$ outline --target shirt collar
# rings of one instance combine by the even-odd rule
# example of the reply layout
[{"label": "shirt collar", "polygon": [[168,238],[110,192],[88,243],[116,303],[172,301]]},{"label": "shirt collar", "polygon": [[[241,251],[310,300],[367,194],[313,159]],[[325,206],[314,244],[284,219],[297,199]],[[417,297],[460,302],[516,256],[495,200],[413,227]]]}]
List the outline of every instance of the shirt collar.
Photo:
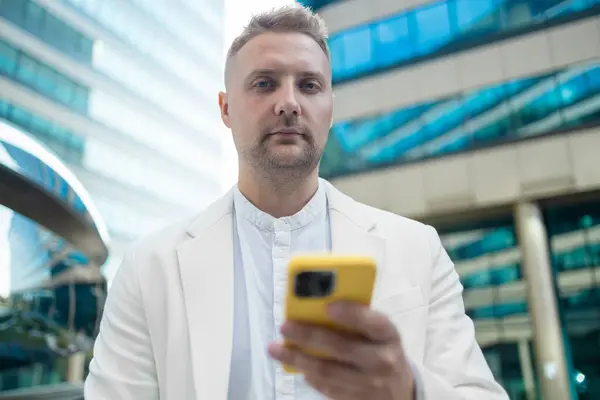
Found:
[{"label": "shirt collar", "polygon": [[241,217],[262,230],[272,230],[276,221],[280,221],[291,230],[299,229],[309,224],[319,217],[325,215],[327,208],[327,194],[320,181],[318,189],[309,202],[299,211],[293,215],[279,218],[276,218],[260,210],[251,203],[240,191],[237,184],[234,189],[233,204],[236,215]]}]

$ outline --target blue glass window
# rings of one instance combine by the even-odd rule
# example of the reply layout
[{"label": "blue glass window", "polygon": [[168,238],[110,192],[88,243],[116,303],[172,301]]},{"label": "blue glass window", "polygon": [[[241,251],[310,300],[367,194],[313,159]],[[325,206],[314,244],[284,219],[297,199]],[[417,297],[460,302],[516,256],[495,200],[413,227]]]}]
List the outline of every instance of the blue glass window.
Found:
[{"label": "blue glass window", "polygon": [[58,72],[39,61],[16,49],[6,42],[0,40],[0,74],[7,76],[47,97],[60,103],[81,114],[87,115],[89,89],[66,76]]},{"label": "blue glass window", "polygon": [[503,285],[511,282],[520,280],[522,277],[520,271],[520,264],[512,264],[512,265],[496,267],[481,271],[465,276],[461,280],[465,290],[477,288],[485,288]]},{"label": "blue glass window", "polygon": [[[407,60],[415,55],[413,42],[409,28],[407,15],[401,15],[390,18],[385,24],[379,24],[373,27],[372,31],[373,49],[373,54],[378,54],[378,65],[381,67],[388,67],[393,65],[400,61]],[[335,69],[333,75],[338,76],[335,71],[339,71],[343,74],[347,69],[341,68],[344,64],[337,65],[337,60],[332,58],[332,65]],[[344,37],[341,35],[335,36],[330,44],[334,49],[338,46],[334,41],[338,38]],[[337,52],[332,51],[332,56]]]},{"label": "blue glass window", "polygon": [[[553,263],[558,272],[600,267],[600,206],[592,204],[585,207],[580,206],[552,209],[547,212],[547,218]],[[600,281],[596,282],[600,285]]]},{"label": "blue glass window", "polygon": [[25,30],[59,50],[71,56],[81,62],[91,63],[92,57],[93,41],[31,0],[2,0],[0,3],[0,16],[5,17],[9,21]]},{"label": "blue glass window", "polygon": [[546,224],[550,241],[550,249],[556,278],[561,316],[571,351],[569,353],[573,367],[585,376],[586,389],[585,398],[600,398],[600,330],[597,323],[600,312],[600,201],[597,197],[567,205],[552,206],[544,211]]},{"label": "blue glass window", "polygon": [[600,13],[600,0],[581,0],[577,1],[545,0],[438,0],[370,23],[338,32],[332,35],[329,43],[332,55],[333,79],[335,84],[391,68],[408,64],[485,44],[514,35],[522,34],[535,29],[565,21],[567,16],[570,20]]},{"label": "blue glass window", "polygon": [[456,22],[457,35],[461,35],[465,38],[471,36],[484,34],[492,32],[499,27],[500,15],[498,12],[501,1],[495,0],[471,0],[469,1],[464,0],[460,1],[453,1],[451,4],[455,14]]},{"label": "blue glass window", "polygon": [[340,39],[345,49],[361,49],[361,51],[345,51],[342,58],[344,65],[349,66],[355,71],[369,71],[373,66],[373,61],[371,45],[371,30],[363,28],[359,28],[348,32],[342,37]]},{"label": "blue glass window", "polygon": [[[573,129],[580,126],[600,123],[600,110],[595,101],[600,93],[600,59],[574,66],[553,73],[503,82],[435,101],[414,105],[378,115],[334,123],[329,140],[334,142],[325,151],[321,165],[321,175],[327,178],[358,172],[386,165],[399,164],[458,152],[473,148],[487,146],[506,141]],[[335,157],[330,149],[335,149]]]},{"label": "blue glass window", "polygon": [[[479,295],[488,291],[494,291],[503,286],[515,283],[523,279],[521,272],[520,259],[520,254],[517,250],[517,241],[512,223],[503,223],[498,226],[474,230],[459,230],[446,233],[441,235],[445,249],[455,265],[465,292],[466,304],[469,315],[476,319],[487,318],[497,318],[527,312],[526,305],[526,299],[516,299],[512,304],[496,300],[496,296]],[[481,304],[481,298],[490,300],[488,304]],[[478,292],[473,296],[469,296],[469,292],[473,290]],[[474,303],[469,300],[473,298],[479,299]],[[473,270],[475,265],[477,269]]]},{"label": "blue glass window", "polygon": [[448,10],[448,2],[441,2],[431,6],[427,6],[410,13],[409,16],[415,19],[414,42],[414,46],[417,51],[416,55],[426,55],[436,51],[447,42],[447,38],[452,36],[453,30],[451,29]]},{"label": "blue glass window", "polygon": [[17,50],[11,46],[4,42],[0,41],[0,73],[8,75],[11,75],[15,73],[17,63],[16,62],[18,54]]},{"label": "blue glass window", "polygon": [[476,308],[468,310],[467,309],[467,313],[471,318],[476,319],[502,318],[514,315],[525,314],[528,312],[527,305],[525,302],[517,302],[515,303],[504,303],[491,306],[481,307]]}]

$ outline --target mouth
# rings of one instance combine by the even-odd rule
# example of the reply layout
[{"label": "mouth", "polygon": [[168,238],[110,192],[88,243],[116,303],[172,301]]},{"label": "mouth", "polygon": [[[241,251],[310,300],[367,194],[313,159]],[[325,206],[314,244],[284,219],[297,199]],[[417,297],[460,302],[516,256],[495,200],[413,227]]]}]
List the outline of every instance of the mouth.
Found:
[{"label": "mouth", "polygon": [[303,135],[303,134],[300,130],[296,129],[291,129],[287,128],[285,129],[279,129],[270,133],[270,135]]}]

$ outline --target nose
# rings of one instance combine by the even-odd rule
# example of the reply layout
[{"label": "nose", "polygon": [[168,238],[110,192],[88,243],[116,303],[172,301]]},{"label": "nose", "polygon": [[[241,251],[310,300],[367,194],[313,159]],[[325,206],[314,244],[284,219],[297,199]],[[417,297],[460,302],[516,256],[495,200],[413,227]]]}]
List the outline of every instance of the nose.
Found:
[{"label": "nose", "polygon": [[301,115],[301,107],[297,97],[297,94],[295,84],[290,83],[280,86],[277,95],[274,111],[276,115],[280,116],[284,115],[288,117],[293,116],[291,115],[297,116]]}]

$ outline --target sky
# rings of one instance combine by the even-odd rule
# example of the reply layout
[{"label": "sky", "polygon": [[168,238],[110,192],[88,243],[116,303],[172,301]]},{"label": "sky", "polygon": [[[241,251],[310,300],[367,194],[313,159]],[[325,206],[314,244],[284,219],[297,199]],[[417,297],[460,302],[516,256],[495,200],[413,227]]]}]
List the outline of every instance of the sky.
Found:
[{"label": "sky", "polygon": [[[225,36],[224,57],[226,52],[234,38],[239,34],[252,15],[276,7],[293,3],[295,0],[225,0]],[[231,135],[223,126],[226,146],[223,175],[224,179],[222,187],[224,191],[229,189],[237,180],[237,157]]]}]

